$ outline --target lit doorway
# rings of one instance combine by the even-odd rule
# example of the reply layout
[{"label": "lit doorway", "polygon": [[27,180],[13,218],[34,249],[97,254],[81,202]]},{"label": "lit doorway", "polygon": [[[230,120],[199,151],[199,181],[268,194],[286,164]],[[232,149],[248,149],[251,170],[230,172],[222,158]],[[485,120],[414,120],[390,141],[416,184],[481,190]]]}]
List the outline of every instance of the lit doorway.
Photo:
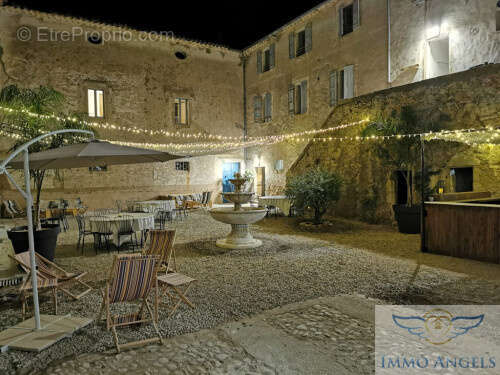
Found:
[{"label": "lit doorway", "polygon": [[256,167],[256,194],[259,196],[265,196],[265,167]]},{"label": "lit doorway", "polygon": [[[235,174],[240,172],[240,163],[238,162],[228,162],[223,164],[222,179],[222,187],[223,192],[233,192],[234,190],[234,185],[231,184],[229,180],[233,178]],[[223,203],[228,203],[230,202],[225,199],[223,199]]]},{"label": "lit doorway", "polygon": [[441,76],[446,75],[450,73],[449,58],[449,37],[445,37],[428,41],[428,54],[426,72],[426,78],[432,78]]}]

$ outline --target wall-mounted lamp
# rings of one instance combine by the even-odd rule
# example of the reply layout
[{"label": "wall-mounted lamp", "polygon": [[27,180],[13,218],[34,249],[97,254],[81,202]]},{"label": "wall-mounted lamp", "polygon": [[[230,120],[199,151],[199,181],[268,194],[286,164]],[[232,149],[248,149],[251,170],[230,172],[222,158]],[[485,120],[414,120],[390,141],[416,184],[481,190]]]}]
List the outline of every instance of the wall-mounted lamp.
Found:
[{"label": "wall-mounted lamp", "polygon": [[283,160],[277,160],[275,164],[275,167],[276,171],[282,171],[284,168],[284,164]]}]

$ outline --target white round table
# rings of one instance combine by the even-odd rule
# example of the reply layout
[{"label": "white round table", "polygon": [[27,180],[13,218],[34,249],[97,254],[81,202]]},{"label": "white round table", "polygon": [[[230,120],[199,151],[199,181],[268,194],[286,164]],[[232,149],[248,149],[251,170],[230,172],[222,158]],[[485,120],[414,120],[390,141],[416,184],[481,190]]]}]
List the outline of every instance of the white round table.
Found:
[{"label": "white round table", "polygon": [[128,239],[123,238],[120,244],[118,237],[118,230],[120,221],[131,219],[132,221],[132,227],[135,232],[139,232],[144,230],[155,229],[154,214],[152,213],[120,213],[118,214],[110,214],[103,216],[99,217],[95,216],[88,216],[88,220],[93,229],[99,221],[106,221],[111,223],[111,228],[113,232],[113,242],[115,246],[119,247]]}]

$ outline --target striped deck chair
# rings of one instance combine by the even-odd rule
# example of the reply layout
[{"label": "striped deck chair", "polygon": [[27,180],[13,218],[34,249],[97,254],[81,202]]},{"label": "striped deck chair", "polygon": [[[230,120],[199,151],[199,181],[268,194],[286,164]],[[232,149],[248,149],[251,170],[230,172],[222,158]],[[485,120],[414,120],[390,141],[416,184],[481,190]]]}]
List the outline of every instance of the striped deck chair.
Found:
[{"label": "striped deck chair", "polygon": [[[57,290],[58,286],[57,279],[49,279],[38,277],[37,280],[37,288],[39,292],[49,290],[52,294],[54,306],[54,312],[56,316],[58,312],[57,295]],[[30,295],[32,295],[32,286],[31,273],[32,272],[28,271],[28,275],[21,284],[19,291],[20,293],[21,308],[21,312],[22,320],[25,320],[27,307],[27,301]]]},{"label": "striped deck chair", "polygon": [[[143,249],[143,255],[156,255],[160,260],[157,270],[157,277],[159,284],[159,288],[163,290],[162,296],[167,295],[173,304],[170,310],[169,317],[173,315],[181,303],[184,302],[192,308],[196,307],[186,296],[192,284],[197,280],[188,276],[181,274],[177,272],[177,266],[174,248],[176,230],[152,230],[150,233],[150,243],[149,248]],[[158,320],[158,312],[156,309],[156,320]],[[159,275],[160,272],[165,274]]]},{"label": "striped deck chair", "polygon": [[[57,280],[56,288],[73,299],[77,300],[89,293],[93,289],[89,285],[80,279],[87,274],[87,272],[77,273],[71,273],[64,270],[38,253],[35,253],[36,258],[37,274],[38,279],[45,280]],[[29,273],[31,269],[29,251],[20,253],[11,258],[17,262],[25,272]],[[85,288],[81,293],[75,294],[68,289],[69,286],[75,286],[77,285]]]},{"label": "striped deck chair", "polygon": [[[102,292],[103,300],[98,318],[100,320],[105,309],[107,330],[112,330],[117,351],[120,352],[122,348],[134,347],[158,342],[164,344],[157,326],[156,318],[157,314],[153,312],[148,301],[149,294],[154,290],[154,296],[155,312],[158,307],[158,299],[156,273],[157,258],[154,256],[146,256],[139,254],[129,254],[125,255],[116,255],[112,267],[110,277],[105,286]],[[153,325],[158,337],[155,338],[120,344],[117,335],[116,328],[136,324],[149,323],[150,321]],[[141,301],[140,310],[126,315],[111,315],[111,306],[116,304],[136,302],[134,301]],[[146,318],[144,313],[145,307],[150,317]]]}]

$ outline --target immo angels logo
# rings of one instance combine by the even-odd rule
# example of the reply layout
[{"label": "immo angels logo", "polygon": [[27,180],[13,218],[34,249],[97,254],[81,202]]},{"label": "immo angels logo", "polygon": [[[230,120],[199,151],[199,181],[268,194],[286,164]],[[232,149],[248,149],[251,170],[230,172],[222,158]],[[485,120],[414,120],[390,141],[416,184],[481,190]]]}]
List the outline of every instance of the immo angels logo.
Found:
[{"label": "immo angels logo", "polygon": [[454,317],[450,312],[442,309],[433,309],[420,316],[404,316],[392,315],[393,320],[396,325],[406,330],[411,334],[419,337],[434,345],[442,345],[458,337],[467,333],[472,329],[477,327],[484,321],[484,314],[476,316],[458,316]]}]

